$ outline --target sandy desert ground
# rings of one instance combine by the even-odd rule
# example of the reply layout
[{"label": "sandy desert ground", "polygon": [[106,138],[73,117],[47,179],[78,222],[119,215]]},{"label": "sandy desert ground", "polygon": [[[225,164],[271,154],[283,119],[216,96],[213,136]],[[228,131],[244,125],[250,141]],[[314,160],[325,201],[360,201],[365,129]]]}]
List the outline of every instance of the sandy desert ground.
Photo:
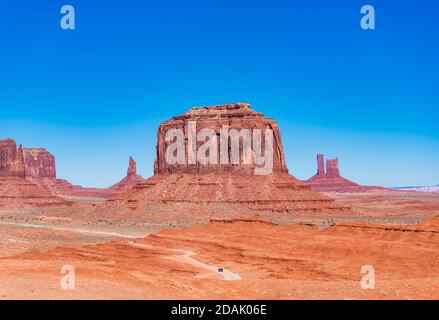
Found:
[{"label": "sandy desert ground", "polygon": [[[87,205],[62,209],[0,210],[0,299],[268,299],[439,299],[439,220],[433,216],[439,216],[439,195],[432,193],[400,192],[358,193],[332,194],[339,202],[350,205],[354,210],[354,215],[334,217],[292,216],[290,221],[282,224],[269,222],[264,218],[217,220],[196,225],[151,224],[138,218],[133,222],[126,216],[117,220],[87,220],[84,213],[92,207]],[[375,290],[365,290],[360,287],[361,268],[366,265],[374,266],[376,279]],[[65,264],[75,268],[75,289],[62,289],[60,283],[63,276],[61,269]]]}]

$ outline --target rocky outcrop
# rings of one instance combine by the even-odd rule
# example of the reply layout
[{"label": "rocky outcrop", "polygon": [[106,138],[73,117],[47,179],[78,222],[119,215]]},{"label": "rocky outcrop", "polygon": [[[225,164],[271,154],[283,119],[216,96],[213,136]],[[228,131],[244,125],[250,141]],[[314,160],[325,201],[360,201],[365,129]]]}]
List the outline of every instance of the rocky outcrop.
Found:
[{"label": "rocky outcrop", "polygon": [[305,181],[310,185],[312,189],[321,192],[360,192],[374,190],[384,190],[384,188],[375,186],[363,186],[353,182],[340,176],[338,164],[338,158],[332,159],[328,159],[326,162],[326,174],[323,166],[324,160],[324,154],[317,154],[317,163],[318,165],[317,174]]},{"label": "rocky outcrop", "polygon": [[48,191],[40,187],[36,184],[24,178],[14,177],[0,177],[0,207],[13,208],[35,208],[61,206],[71,206],[73,203],[62,198],[54,195]]},{"label": "rocky outcrop", "polygon": [[[202,107],[192,108],[187,112],[162,123],[159,127],[157,137],[157,151],[154,174],[173,173],[203,173],[207,172],[226,173],[246,173],[253,174],[257,165],[250,159],[245,163],[244,159],[233,159],[232,154],[235,147],[241,157],[246,156],[248,151],[249,159],[255,155],[254,145],[250,144],[246,146],[242,141],[243,137],[247,135],[251,140],[256,134],[267,132],[266,129],[271,129],[273,133],[273,172],[288,172],[285,161],[281,137],[278,125],[273,119],[266,118],[262,114],[251,109],[250,105],[246,103],[234,103],[232,104],[220,105],[209,107]],[[184,158],[182,163],[172,164],[166,161],[166,151],[173,142],[166,139],[166,134],[173,129],[181,130],[184,136]],[[213,133],[213,140],[215,153],[216,164],[211,163],[207,165],[202,163],[199,158],[201,152],[200,148],[205,142],[206,137],[200,138],[197,134],[204,131]]]},{"label": "rocky outcrop", "polygon": [[[193,108],[184,114],[166,121],[159,126],[157,138],[157,155],[154,168],[155,175],[144,182],[136,185],[128,191],[107,202],[104,206],[126,208],[143,216],[150,214],[150,219],[187,219],[191,221],[221,217],[238,217],[253,216],[257,210],[264,218],[285,221],[297,214],[338,214],[351,213],[350,209],[338,204],[332,199],[314,191],[306,184],[300,181],[288,173],[279,128],[275,120],[264,117],[261,113],[253,111],[247,103],[236,103],[211,107]],[[268,174],[255,174],[255,169],[260,163],[240,161],[232,164],[230,157],[222,163],[202,163],[198,161],[190,162],[188,153],[178,159],[181,163],[169,163],[169,149],[176,140],[169,139],[168,132],[182,131],[180,138],[186,150],[192,148],[191,143],[195,143],[195,149],[198,153],[205,139],[190,140],[191,130],[189,121],[196,121],[196,134],[207,128],[218,140],[213,139],[216,148],[210,149],[217,151],[217,158],[221,158],[220,152],[221,130],[225,128],[238,130],[249,129],[251,137],[257,130],[271,129],[273,133],[273,162],[272,171]],[[245,151],[243,140],[233,147],[239,148],[240,155],[244,157]],[[232,140],[230,136],[225,150],[232,150]],[[257,151],[252,144],[251,156],[255,159]],[[145,212],[148,208],[156,208],[149,212]]]},{"label": "rocky outcrop", "polygon": [[336,177],[340,177],[340,175],[338,165],[338,159],[336,158],[334,159],[330,159],[326,161],[326,176]]},{"label": "rocky outcrop", "polygon": [[56,172],[55,157],[50,153],[46,150],[42,148],[23,148],[24,153],[25,169],[26,173],[26,177],[41,178],[56,178]]},{"label": "rocky outcrop", "polygon": [[50,152],[43,148],[24,148],[23,151],[24,156],[25,172],[26,179],[41,188],[49,192],[53,195],[69,199],[82,198],[99,198],[106,199],[111,198],[112,194],[108,193],[104,189],[92,188],[83,188],[82,186],[74,185],[63,179],[57,179],[56,170],[56,161],[54,156]]},{"label": "rocky outcrop", "polygon": [[55,195],[73,201],[89,203],[99,203],[113,197],[119,193],[124,191],[145,180],[136,173],[136,163],[130,156],[127,172],[127,176],[117,183],[108,188],[86,188],[79,185],[75,185],[64,179],[60,179],[56,178],[56,170],[55,157],[46,150],[38,148],[25,149],[26,167],[26,179]]},{"label": "rocky outcrop", "polygon": [[324,156],[323,154],[318,154],[317,157],[318,169],[317,174],[318,176],[322,176],[325,175],[325,171]]},{"label": "rocky outcrop", "polygon": [[[0,207],[15,208],[40,207],[59,206],[71,205],[71,203],[65,200],[55,196],[43,188],[30,181],[25,179],[26,174],[25,157],[25,153],[21,145],[17,149],[15,140],[10,139],[0,140]],[[40,168],[35,166],[34,169]]]},{"label": "rocky outcrop", "polygon": [[16,177],[25,178],[25,168],[23,150],[21,145],[17,148],[16,142],[11,139],[0,140],[0,177]]},{"label": "rocky outcrop", "polygon": [[129,163],[127,171],[127,177],[133,176],[137,175],[137,167],[136,163],[132,157],[129,157]]},{"label": "rocky outcrop", "polygon": [[106,189],[106,193],[107,192],[113,195],[117,194],[133,187],[139,183],[141,183],[145,181],[141,176],[137,174],[137,168],[136,163],[132,157],[129,158],[129,163],[127,171],[127,176],[117,183],[110,187]]}]

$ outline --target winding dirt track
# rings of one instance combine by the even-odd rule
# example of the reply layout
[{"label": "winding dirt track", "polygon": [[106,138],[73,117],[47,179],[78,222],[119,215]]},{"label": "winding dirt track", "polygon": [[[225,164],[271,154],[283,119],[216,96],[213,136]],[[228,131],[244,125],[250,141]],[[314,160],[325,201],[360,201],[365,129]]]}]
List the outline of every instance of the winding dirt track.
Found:
[{"label": "winding dirt track", "polygon": [[[224,268],[222,272],[218,272],[218,267],[200,262],[192,257],[196,255],[196,252],[190,250],[174,249],[168,249],[181,254],[167,257],[167,258],[186,263],[195,267],[206,270],[216,275],[220,275],[227,281],[243,280],[240,275]],[[99,235],[103,236],[116,237],[130,239],[136,239],[139,237],[137,236],[112,232],[75,228],[69,228],[32,224],[5,222],[0,222],[3,225],[7,225],[18,226],[28,228],[49,229],[59,231],[65,231],[76,232],[84,234]],[[131,246],[143,249],[150,249],[155,247],[149,245],[130,242]]]},{"label": "winding dirt track", "polygon": [[[223,272],[219,272],[217,267],[215,266],[203,263],[191,257],[197,254],[190,250],[174,249],[169,249],[182,254],[182,255],[167,257],[176,261],[180,261],[191,265],[198,268],[207,270],[217,275],[222,275],[225,281],[231,281],[242,280],[241,276],[238,274],[226,269],[223,269]],[[154,248],[153,246],[131,242],[130,241],[130,245],[139,248],[145,249],[149,249]]]}]

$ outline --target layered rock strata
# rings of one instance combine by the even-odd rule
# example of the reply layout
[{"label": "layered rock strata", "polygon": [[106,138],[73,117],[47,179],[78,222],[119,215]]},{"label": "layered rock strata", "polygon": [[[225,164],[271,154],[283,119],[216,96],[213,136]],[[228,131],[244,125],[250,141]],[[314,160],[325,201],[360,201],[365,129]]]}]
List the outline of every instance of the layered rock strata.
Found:
[{"label": "layered rock strata", "polygon": [[[120,206],[134,210],[147,210],[147,208],[157,208],[171,214],[167,209],[172,208],[175,219],[183,212],[187,218],[201,216],[207,217],[224,213],[229,217],[233,215],[238,216],[243,212],[253,215],[255,211],[267,213],[300,214],[341,214],[350,213],[350,209],[336,203],[333,199],[314,191],[305,183],[288,174],[279,127],[275,120],[264,117],[261,113],[252,110],[248,103],[235,103],[210,107],[194,108],[183,114],[166,121],[159,126],[157,138],[157,153],[154,169],[155,175],[105,204],[108,206]],[[181,131],[185,149],[191,150],[190,121],[196,121],[196,135],[203,129],[208,129],[221,140],[221,129],[248,129],[251,135],[258,130],[271,129],[273,134],[273,160],[271,173],[262,175],[255,174],[255,169],[259,164],[240,160],[238,164],[232,163],[230,158],[222,163],[190,163],[187,152],[179,163],[168,163],[169,149],[176,140],[169,139],[168,133],[174,130]],[[196,139],[194,151],[199,152],[205,142],[205,139]],[[239,139],[239,155],[245,155],[244,141]],[[229,136],[227,149],[230,151],[232,140]],[[220,153],[221,145],[211,149]],[[222,158],[219,153],[215,159]],[[253,149],[253,154],[258,151]]]},{"label": "layered rock strata", "polygon": [[[15,140],[10,139],[0,140],[0,207],[17,208],[40,207],[71,205],[71,203],[53,195],[45,189],[40,187],[34,183],[25,179],[26,174],[25,157],[25,153],[21,145],[17,148]],[[39,165],[32,168],[39,168]]]}]

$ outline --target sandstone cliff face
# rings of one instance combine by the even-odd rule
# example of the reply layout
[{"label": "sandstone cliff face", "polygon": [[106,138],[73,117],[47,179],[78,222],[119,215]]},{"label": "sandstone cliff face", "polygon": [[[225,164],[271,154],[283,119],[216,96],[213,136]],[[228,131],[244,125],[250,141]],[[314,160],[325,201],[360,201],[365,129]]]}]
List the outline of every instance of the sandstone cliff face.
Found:
[{"label": "sandstone cliff face", "polygon": [[363,186],[353,182],[340,176],[337,158],[333,159],[328,159],[326,162],[326,172],[325,174],[324,161],[324,154],[317,154],[317,163],[318,165],[317,174],[312,177],[306,181],[311,187],[314,190],[321,192],[360,192],[374,190],[385,190],[381,187],[371,186]]},{"label": "sandstone cliff face", "polygon": [[21,144],[18,149],[16,143],[13,139],[5,139],[0,141],[0,177],[18,177],[25,178],[25,168],[23,150]]},{"label": "sandstone cliff face", "polygon": [[338,165],[338,160],[336,157],[335,159],[331,159],[327,160],[326,165],[326,175],[328,176],[339,177],[340,175]]},{"label": "sandstone cliff face", "polygon": [[26,177],[41,178],[56,178],[56,170],[55,157],[50,153],[46,150],[42,148],[23,148],[24,154],[25,165],[26,171]]},{"label": "sandstone cliff face", "polygon": [[[227,137],[221,135],[221,129],[231,133],[234,128],[237,133],[242,133],[242,129],[248,130],[250,137],[258,133],[258,128],[263,135],[266,129],[271,129],[273,133],[273,172],[288,172],[285,161],[282,142],[279,128],[275,120],[264,117],[261,113],[252,110],[248,103],[234,103],[209,107],[192,108],[187,112],[179,116],[174,117],[159,126],[157,137],[157,151],[154,174],[173,173],[203,173],[210,172],[225,173],[236,172],[248,174],[253,174],[257,165],[249,159],[248,163],[243,163],[243,159],[238,159],[239,163],[234,162],[230,155],[233,147],[239,144],[239,154],[241,158],[247,151],[242,141],[242,136],[235,141],[231,136]],[[205,143],[196,137],[191,141],[190,137],[192,133],[190,124],[195,124],[197,134],[203,130],[212,130],[216,135],[215,139],[217,164],[210,163],[206,165],[195,159],[191,161],[189,154],[190,150],[196,149],[200,152],[200,146]],[[184,146],[185,156],[183,164],[169,164],[166,160],[166,151],[172,142],[166,140],[166,133],[173,128],[183,131],[185,142]],[[253,146],[249,144],[250,156],[254,153]],[[221,156],[223,150],[225,157]]]},{"label": "sandstone cliff face", "polygon": [[[214,218],[253,216],[256,211],[269,220],[287,221],[291,214],[350,214],[350,210],[326,196],[313,191],[308,185],[300,181],[288,173],[279,129],[276,122],[251,109],[249,105],[244,103],[230,104],[210,107],[194,108],[183,114],[166,121],[159,126],[157,138],[157,156],[154,167],[155,175],[108,202],[104,206],[116,206],[129,209],[133,215],[149,216],[151,220],[158,219],[170,219],[174,221],[185,219],[192,221]],[[181,130],[186,148],[190,148],[188,139],[189,131],[188,121],[196,121],[198,131],[208,127],[218,136],[223,126],[239,130],[246,128],[252,129],[273,129],[273,169],[270,174],[258,175],[254,173],[255,163],[241,163],[236,164],[226,163],[215,164],[189,163],[187,155],[183,163],[169,164],[166,157],[167,149],[171,143],[166,137],[167,132],[174,129]],[[242,155],[243,149],[240,143],[240,152]]]},{"label": "sandstone cliff face", "polygon": [[322,176],[325,175],[324,155],[322,154],[318,154],[317,157],[318,169],[317,174],[318,176]]},{"label": "sandstone cliff face", "polygon": [[39,187],[34,183],[25,179],[26,174],[25,157],[25,153],[21,145],[17,149],[15,140],[10,139],[0,140],[0,207],[15,208],[42,207],[71,205],[71,203],[55,196],[43,188]]}]

